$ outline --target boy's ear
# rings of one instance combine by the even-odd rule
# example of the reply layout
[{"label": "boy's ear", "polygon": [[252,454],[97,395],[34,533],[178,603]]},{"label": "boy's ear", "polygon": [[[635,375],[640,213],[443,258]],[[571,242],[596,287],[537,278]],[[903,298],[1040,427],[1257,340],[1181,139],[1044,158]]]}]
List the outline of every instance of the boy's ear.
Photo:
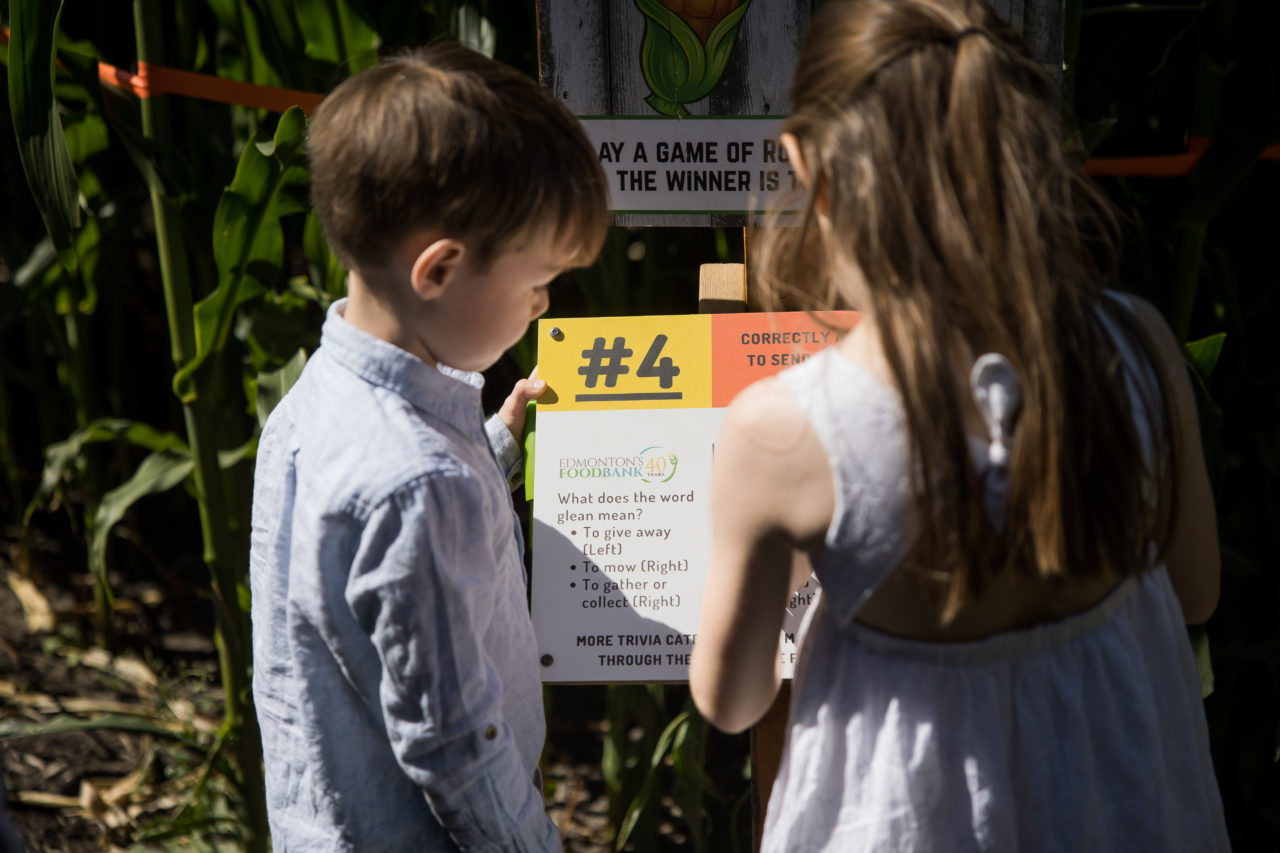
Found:
[{"label": "boy's ear", "polygon": [[411,286],[420,299],[428,301],[439,297],[450,283],[460,266],[465,255],[465,245],[454,238],[441,238],[431,243],[419,253],[411,268]]}]

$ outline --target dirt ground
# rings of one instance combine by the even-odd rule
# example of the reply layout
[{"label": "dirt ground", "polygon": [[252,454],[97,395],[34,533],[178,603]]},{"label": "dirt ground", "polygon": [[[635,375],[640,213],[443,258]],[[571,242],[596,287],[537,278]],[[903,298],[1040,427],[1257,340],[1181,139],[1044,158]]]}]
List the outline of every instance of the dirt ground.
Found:
[{"label": "dirt ground", "polygon": [[[30,853],[75,853],[134,850],[236,849],[234,844],[194,848],[182,838],[182,828],[192,822],[230,820],[214,774],[207,774],[200,749],[182,747],[182,738],[199,745],[214,743],[221,716],[215,652],[201,615],[172,607],[158,586],[116,591],[116,656],[83,639],[93,635],[91,586],[87,576],[73,577],[70,589],[39,582],[39,572],[17,572],[12,554],[0,557],[0,766],[7,786],[11,816]],[[607,802],[600,770],[601,728],[577,714],[550,722],[545,770],[549,811],[563,833],[567,851],[606,852]],[[14,738],[14,730],[31,724],[71,728]],[[90,720],[112,727],[79,726]]]}]

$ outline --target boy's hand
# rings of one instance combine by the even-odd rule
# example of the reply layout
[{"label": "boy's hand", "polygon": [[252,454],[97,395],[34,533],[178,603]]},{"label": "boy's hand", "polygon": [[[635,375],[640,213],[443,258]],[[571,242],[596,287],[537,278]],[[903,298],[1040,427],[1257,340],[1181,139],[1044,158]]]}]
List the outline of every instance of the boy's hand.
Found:
[{"label": "boy's hand", "polygon": [[537,378],[536,366],[529,377],[516,382],[511,393],[506,399],[499,410],[497,415],[518,442],[522,440],[526,416],[526,406],[528,402],[542,396],[546,389],[546,382]]}]

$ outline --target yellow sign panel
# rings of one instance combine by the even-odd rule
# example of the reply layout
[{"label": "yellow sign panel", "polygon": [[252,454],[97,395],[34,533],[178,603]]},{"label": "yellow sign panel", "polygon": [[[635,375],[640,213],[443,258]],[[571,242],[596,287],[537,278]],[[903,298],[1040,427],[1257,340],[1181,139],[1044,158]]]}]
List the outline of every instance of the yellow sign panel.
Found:
[{"label": "yellow sign panel", "polygon": [[626,409],[711,408],[711,315],[675,315],[668,316],[556,319],[539,321],[539,377],[547,381],[550,390],[538,402],[539,410],[570,411]]}]

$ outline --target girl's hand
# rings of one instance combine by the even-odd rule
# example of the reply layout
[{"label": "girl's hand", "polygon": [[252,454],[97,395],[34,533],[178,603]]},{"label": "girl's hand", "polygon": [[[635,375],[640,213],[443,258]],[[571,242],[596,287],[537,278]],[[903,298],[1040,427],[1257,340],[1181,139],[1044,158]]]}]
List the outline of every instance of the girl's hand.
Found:
[{"label": "girl's hand", "polygon": [[511,393],[503,403],[497,414],[516,440],[522,441],[526,417],[526,407],[529,402],[542,396],[546,389],[546,382],[537,378],[538,371],[536,365],[529,377],[516,382]]}]

